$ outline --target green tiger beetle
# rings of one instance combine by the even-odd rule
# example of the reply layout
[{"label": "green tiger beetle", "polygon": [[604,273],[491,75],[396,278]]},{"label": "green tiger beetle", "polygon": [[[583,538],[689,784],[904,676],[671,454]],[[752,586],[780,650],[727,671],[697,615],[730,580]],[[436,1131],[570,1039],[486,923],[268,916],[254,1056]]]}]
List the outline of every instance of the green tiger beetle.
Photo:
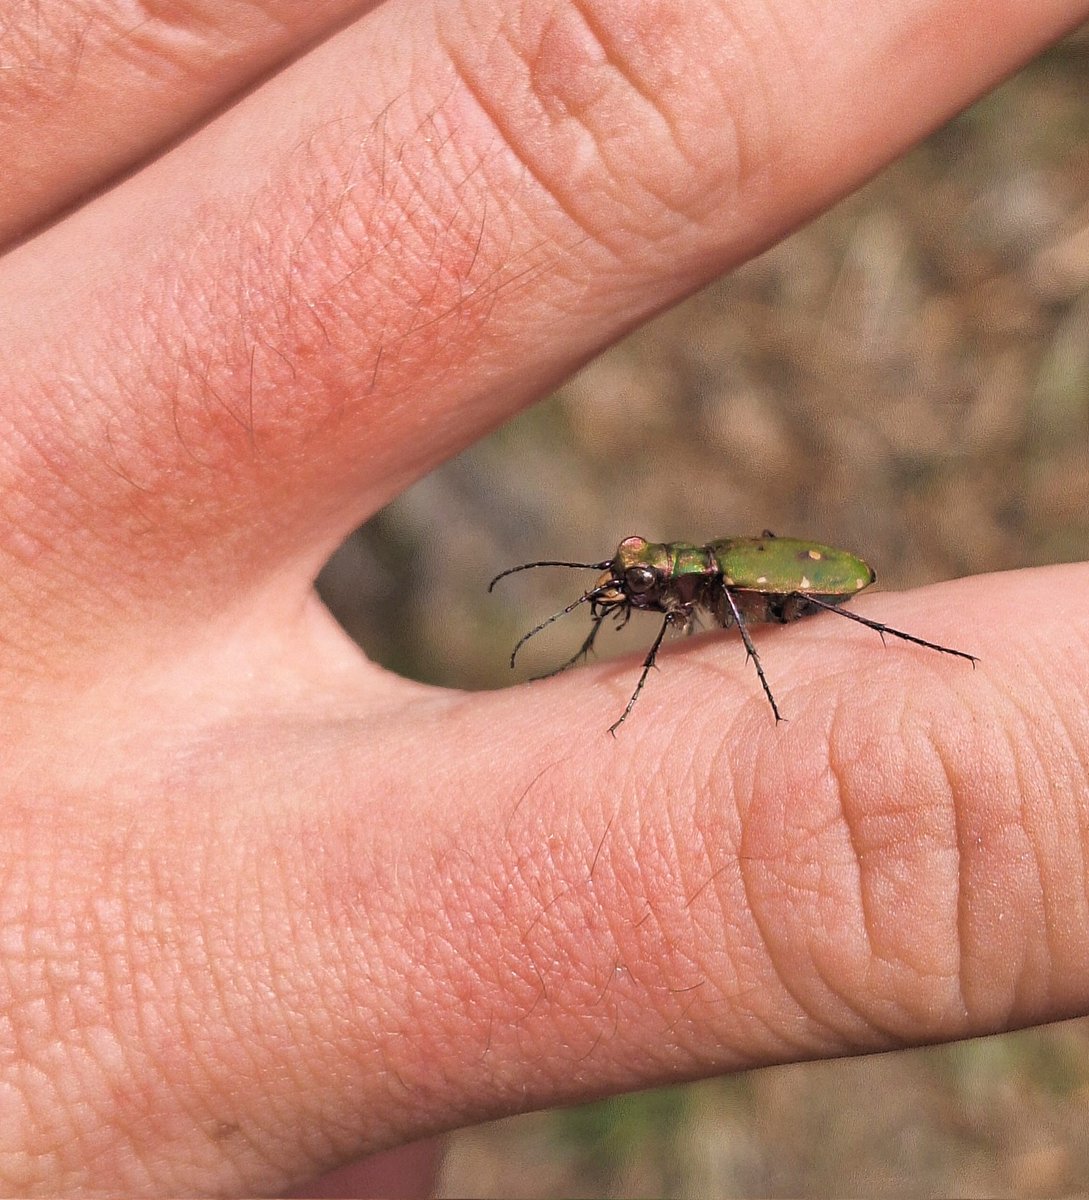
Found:
[{"label": "green tiger beetle", "polygon": [[679,542],[654,544],[637,535],[622,540],[613,559],[591,564],[549,560],[528,563],[503,571],[490,582],[489,593],[500,579],[522,570],[550,566],[603,571],[595,584],[570,604],[529,631],[516,644],[509,659],[512,669],[521,646],[549,625],[584,604],[590,605],[593,626],[578,651],[567,661],[538,679],[552,677],[588,656],[603,622],[612,614],[618,629],[626,625],[634,609],[664,614],[662,624],[643,663],[640,677],[623,713],[609,729],[612,736],[631,713],[655,661],[667,630],[671,627],[690,634],[701,611],[724,629],[736,624],[777,723],[783,719],[747,627],[749,623],[787,623],[827,610],[887,635],[977,664],[977,657],[909,634],[839,607],[875,582],[875,572],[865,561],[849,552],[805,540],[779,537],[767,530],[759,537],[719,539],[702,546]]}]

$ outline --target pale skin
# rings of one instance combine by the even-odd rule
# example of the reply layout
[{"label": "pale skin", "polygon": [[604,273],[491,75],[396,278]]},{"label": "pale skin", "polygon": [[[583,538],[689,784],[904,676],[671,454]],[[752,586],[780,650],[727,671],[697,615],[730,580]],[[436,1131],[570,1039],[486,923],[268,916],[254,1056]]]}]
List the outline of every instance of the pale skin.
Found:
[{"label": "pale skin", "polygon": [[[748,666],[711,636],[672,649],[621,740],[603,734],[628,695],[632,666],[598,665],[495,695],[463,695],[404,682],[367,663],[312,596],[312,577],[343,535],[407,484],[535,398],[618,334],[817,213],[1088,15],[1086,0],[905,0],[901,3],[426,3],[165,3],[134,10],[105,0],[17,5],[0,32],[0,214],[11,247],[0,272],[0,685],[3,804],[0,808],[0,1187],[9,1192],[272,1193],[340,1162],[498,1114],[773,1062],[963,1037],[1088,1012],[1089,646],[1083,566],[968,580],[910,595],[861,597],[858,612],[980,656],[979,669],[910,648],[881,649],[839,620],[776,631],[776,693],[791,724],[776,729]],[[268,81],[210,124],[208,114],[263,76]]]}]

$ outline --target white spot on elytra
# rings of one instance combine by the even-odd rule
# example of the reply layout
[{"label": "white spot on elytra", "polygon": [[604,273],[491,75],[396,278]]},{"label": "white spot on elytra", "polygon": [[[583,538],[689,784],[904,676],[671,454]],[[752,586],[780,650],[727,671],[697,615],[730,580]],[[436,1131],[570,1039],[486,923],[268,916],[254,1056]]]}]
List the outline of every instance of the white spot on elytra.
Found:
[{"label": "white spot on elytra", "polygon": [[861,578],[857,578],[855,583],[856,589],[862,589],[865,585],[865,580]]},{"label": "white spot on elytra", "polygon": [[762,584],[767,583],[767,577],[762,575],[757,578],[757,583]]},{"label": "white spot on elytra", "polygon": [[811,581],[804,575],[803,575],[800,582],[801,589],[810,589],[812,586]]},{"label": "white spot on elytra", "polygon": [[822,556],[821,552],[814,549],[810,549],[807,553],[809,558],[813,560],[820,560]]}]

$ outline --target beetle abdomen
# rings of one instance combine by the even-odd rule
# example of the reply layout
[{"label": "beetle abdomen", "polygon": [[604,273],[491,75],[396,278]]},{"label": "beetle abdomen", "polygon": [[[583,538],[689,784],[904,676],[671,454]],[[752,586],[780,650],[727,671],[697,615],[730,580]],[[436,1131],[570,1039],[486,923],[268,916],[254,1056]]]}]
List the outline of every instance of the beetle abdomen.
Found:
[{"label": "beetle abdomen", "polygon": [[[800,539],[763,536],[755,538],[723,539],[710,543],[709,548],[715,557],[724,585],[734,591],[747,591],[770,596],[809,593],[832,602],[853,596],[874,582],[874,572],[863,560],[845,551]],[[770,615],[763,619],[780,620],[778,616]]]}]

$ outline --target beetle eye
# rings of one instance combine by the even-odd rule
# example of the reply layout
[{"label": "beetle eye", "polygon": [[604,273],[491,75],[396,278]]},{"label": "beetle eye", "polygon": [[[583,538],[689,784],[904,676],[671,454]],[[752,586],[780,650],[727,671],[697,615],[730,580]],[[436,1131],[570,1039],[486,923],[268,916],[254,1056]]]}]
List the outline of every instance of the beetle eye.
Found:
[{"label": "beetle eye", "polygon": [[634,566],[627,569],[625,573],[625,584],[630,592],[638,594],[644,593],[654,587],[657,579],[656,572],[651,568],[644,566]]}]

